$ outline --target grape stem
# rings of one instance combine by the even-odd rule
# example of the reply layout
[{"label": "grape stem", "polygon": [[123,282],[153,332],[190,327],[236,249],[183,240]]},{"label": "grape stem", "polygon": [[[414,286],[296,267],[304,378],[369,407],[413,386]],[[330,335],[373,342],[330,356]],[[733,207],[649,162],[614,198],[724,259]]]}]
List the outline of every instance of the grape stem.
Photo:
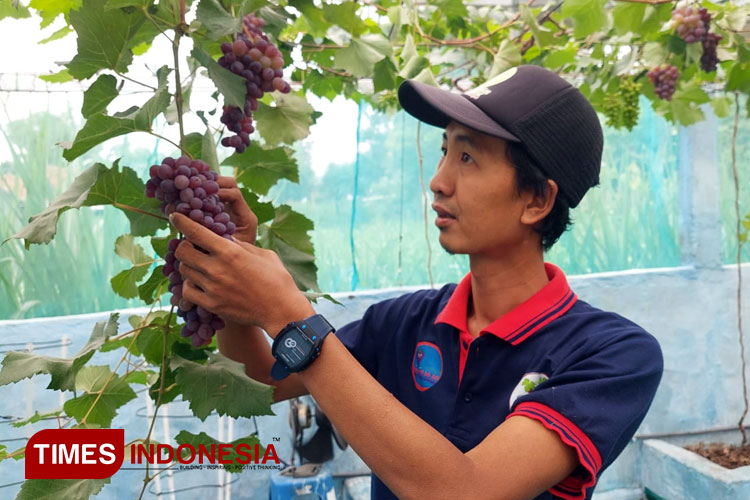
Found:
[{"label": "grape stem", "polygon": [[[177,110],[179,128],[180,138],[180,148],[184,153],[185,149],[185,138],[183,120],[183,102],[182,88],[179,67],[179,43],[182,33],[180,30],[176,30],[173,46],[173,53],[175,68],[175,102]],[[184,25],[184,0],[182,0],[181,5]]]},{"label": "grape stem", "polygon": [[[160,370],[160,384],[152,418],[147,436],[142,442],[147,445],[150,444],[150,440],[161,403],[163,395],[165,391],[165,379],[167,367],[168,339],[172,315],[174,311],[174,306],[172,306],[164,326],[163,344],[162,355]],[[149,476],[149,464],[146,460],[146,470],[142,488],[137,500],[142,500],[143,495],[148,484],[153,478]]]},{"label": "grape stem", "polygon": [[127,205],[122,204],[120,203],[114,202],[113,205],[114,206],[121,209],[136,212],[145,215],[150,216],[167,221],[169,220],[168,218],[154,214],[154,213],[149,212]]}]

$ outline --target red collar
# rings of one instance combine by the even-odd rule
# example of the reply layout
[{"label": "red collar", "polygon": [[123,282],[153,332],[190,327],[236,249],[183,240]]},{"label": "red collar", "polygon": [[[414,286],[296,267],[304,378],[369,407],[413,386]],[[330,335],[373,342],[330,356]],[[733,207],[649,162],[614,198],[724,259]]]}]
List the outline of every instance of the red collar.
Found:
[{"label": "red collar", "polygon": [[[531,297],[483,329],[480,334],[490,333],[514,345],[520,344],[534,333],[570,309],[577,299],[576,294],[570,289],[565,276],[561,269],[550,263],[544,262],[545,270],[550,281],[544,287]],[[446,323],[462,331],[468,331],[467,324],[468,302],[471,292],[471,273],[469,272],[457,286],[446,305],[437,317],[434,323]]]}]

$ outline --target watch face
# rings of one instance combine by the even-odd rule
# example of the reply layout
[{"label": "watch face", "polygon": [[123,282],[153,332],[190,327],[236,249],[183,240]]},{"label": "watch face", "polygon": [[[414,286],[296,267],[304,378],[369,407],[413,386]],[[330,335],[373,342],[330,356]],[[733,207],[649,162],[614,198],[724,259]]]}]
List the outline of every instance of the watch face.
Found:
[{"label": "watch face", "polygon": [[304,363],[311,354],[313,347],[312,341],[296,329],[291,329],[284,337],[277,348],[277,354],[281,357],[288,368],[294,368]]}]

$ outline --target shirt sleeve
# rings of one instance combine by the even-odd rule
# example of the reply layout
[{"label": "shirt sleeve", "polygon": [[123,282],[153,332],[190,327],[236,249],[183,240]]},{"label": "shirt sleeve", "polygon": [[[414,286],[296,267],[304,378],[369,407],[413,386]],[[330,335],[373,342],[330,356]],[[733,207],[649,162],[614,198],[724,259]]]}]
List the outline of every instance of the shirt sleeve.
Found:
[{"label": "shirt sleeve", "polygon": [[508,417],[520,415],[537,420],[560,436],[562,441],[576,450],[580,464],[574,473],[550,489],[550,494],[569,500],[580,500],[586,498],[586,490],[594,485],[601,472],[614,461],[630,440],[648,411],[661,378],[663,363],[661,351],[656,338],[641,330],[626,334],[568,362],[566,367],[551,375],[549,379],[541,383],[531,392],[516,399]]},{"label": "shirt sleeve", "polygon": [[377,314],[375,307],[377,305],[371,305],[366,311],[362,319],[351,322],[338,329],[335,334],[338,338],[358,361],[371,375],[376,376],[378,364],[377,348],[378,346],[375,340],[379,334],[376,330],[374,318]]}]

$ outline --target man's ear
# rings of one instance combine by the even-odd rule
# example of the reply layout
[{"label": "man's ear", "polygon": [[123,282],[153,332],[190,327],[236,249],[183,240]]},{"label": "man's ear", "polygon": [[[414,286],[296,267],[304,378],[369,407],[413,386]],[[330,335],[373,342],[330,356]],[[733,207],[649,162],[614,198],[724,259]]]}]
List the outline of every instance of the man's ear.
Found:
[{"label": "man's ear", "polygon": [[548,179],[545,191],[542,195],[537,195],[530,191],[525,194],[526,202],[521,218],[521,222],[529,225],[533,225],[542,220],[547,216],[552,209],[558,192],[558,187],[554,180]]}]

